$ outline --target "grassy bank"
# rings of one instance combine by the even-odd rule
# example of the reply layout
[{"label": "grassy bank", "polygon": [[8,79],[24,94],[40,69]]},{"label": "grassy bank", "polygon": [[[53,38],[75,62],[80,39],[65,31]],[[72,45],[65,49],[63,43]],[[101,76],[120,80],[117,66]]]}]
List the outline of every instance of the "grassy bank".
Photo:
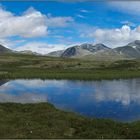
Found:
[{"label": "grassy bank", "polygon": [[64,79],[81,80],[93,80],[110,79],[120,79],[120,78],[124,79],[131,78],[135,78],[140,77],[140,71],[136,70],[117,70],[103,70],[83,71],[75,71],[55,70],[57,71],[51,70],[53,71],[43,70],[26,69],[18,70],[19,69],[12,71],[1,71],[0,74],[0,79],[14,79],[19,78],[32,79],[36,78],[45,79]]},{"label": "grassy bank", "polygon": [[95,61],[77,59],[59,58],[55,58],[43,56],[24,55],[14,54],[0,55],[0,79],[4,79],[25,78],[31,78],[52,79],[69,79],[90,80],[110,79],[129,78],[133,78],[140,77],[140,60],[129,60],[109,61]]},{"label": "grassy bank", "polygon": [[5,103],[1,103],[0,106],[0,138],[140,138],[140,122],[126,123],[122,123],[109,120],[99,119],[90,119],[77,115],[73,113],[61,111],[55,108],[51,105],[47,103],[31,104],[25,104]]}]

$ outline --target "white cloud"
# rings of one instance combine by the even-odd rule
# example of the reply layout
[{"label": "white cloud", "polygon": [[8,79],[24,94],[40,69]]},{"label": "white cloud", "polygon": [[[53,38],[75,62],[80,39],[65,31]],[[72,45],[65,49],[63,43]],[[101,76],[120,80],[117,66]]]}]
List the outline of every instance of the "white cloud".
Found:
[{"label": "white cloud", "polygon": [[140,2],[138,1],[112,1],[114,2],[109,2],[109,6],[110,5],[114,8],[116,8],[120,11],[127,13],[137,15],[135,14],[140,14],[140,7],[139,9],[140,5]]},{"label": "white cloud", "polygon": [[84,18],[86,17],[80,14],[75,15],[80,18]]},{"label": "white cloud", "polygon": [[19,51],[28,50],[33,51],[31,52],[36,52],[41,54],[45,54],[49,53],[53,51],[56,51],[66,49],[66,46],[62,44],[50,44],[39,42],[32,42],[28,43],[22,46],[16,48],[15,50]]},{"label": "white cloud", "polygon": [[121,24],[123,24],[124,26],[124,24],[132,27],[136,27],[136,24],[130,21],[122,21]]},{"label": "white cloud", "polygon": [[75,20],[71,17],[52,17],[49,13],[46,19],[46,23],[48,27],[65,27],[69,25],[70,23],[74,21]]},{"label": "white cloud", "polygon": [[7,11],[1,7],[0,8],[0,38],[6,37],[17,36],[23,37],[26,38],[33,37],[37,37],[46,36],[48,33],[48,28],[53,27],[65,27],[69,25],[69,23],[74,21],[72,17],[52,17],[52,16],[48,14],[49,15],[44,15],[39,11],[35,10],[32,6],[20,15],[16,16],[14,13]]},{"label": "white cloud", "polygon": [[88,36],[93,38],[95,41],[95,43],[104,43],[104,44],[109,46],[110,47],[116,47],[120,46],[125,45],[130,42],[136,40],[140,40],[140,26],[137,27],[133,29],[129,28],[131,27],[127,25],[123,25],[121,28],[109,29],[103,29],[99,28],[94,30],[93,32],[86,34],[84,34],[84,36]]},{"label": "white cloud", "polygon": [[85,13],[89,13],[89,11],[84,9],[83,9],[81,10],[80,11],[80,12]]},{"label": "white cloud", "polygon": [[9,39],[4,38],[0,38],[0,44],[7,48],[12,48],[10,47],[16,44],[14,42],[9,40]]},{"label": "white cloud", "polygon": [[17,35],[23,37],[37,37],[47,35],[47,28],[46,23],[45,16],[40,13],[41,12],[34,10],[36,9],[30,8],[26,11],[20,16],[16,16],[12,13],[1,8],[0,9],[0,37],[4,37],[15,36]]}]

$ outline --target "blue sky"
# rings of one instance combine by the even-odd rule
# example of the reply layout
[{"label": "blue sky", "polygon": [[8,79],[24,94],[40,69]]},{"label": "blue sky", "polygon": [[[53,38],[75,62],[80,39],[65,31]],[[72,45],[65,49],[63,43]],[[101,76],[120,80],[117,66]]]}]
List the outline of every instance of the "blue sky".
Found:
[{"label": "blue sky", "polygon": [[84,0],[81,2],[75,0],[74,2],[68,1],[59,0],[47,1],[42,2],[33,1],[31,2],[1,2],[0,15],[0,42],[7,47],[18,51],[25,50],[31,50],[40,53],[45,54],[52,51],[64,49],[68,47],[76,44],[87,43],[103,43],[108,46],[113,48],[114,47],[121,46],[140,38],[140,25],[139,27],[140,19],[140,12],[139,8],[140,6],[140,2],[136,1],[130,2],[126,1],[120,2],[122,1],[92,1]]}]

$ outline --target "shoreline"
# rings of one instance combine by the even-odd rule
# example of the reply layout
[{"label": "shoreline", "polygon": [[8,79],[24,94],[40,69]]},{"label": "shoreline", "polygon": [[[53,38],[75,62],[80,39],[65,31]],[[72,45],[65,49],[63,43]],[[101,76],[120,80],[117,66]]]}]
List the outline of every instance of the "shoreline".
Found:
[{"label": "shoreline", "polygon": [[136,78],[140,78],[140,71],[138,70],[104,70],[106,71],[101,70],[85,71],[78,71],[80,72],[74,71],[70,72],[70,71],[67,72],[66,70],[56,71],[52,70],[52,71],[39,70],[21,69],[23,70],[5,71],[0,71],[0,77],[1,81],[3,79],[53,79],[62,80],[60,79],[69,80],[110,80],[125,79]]},{"label": "shoreline", "polygon": [[49,103],[29,103],[25,104],[17,103],[0,103],[0,138],[33,138],[37,139],[50,138],[89,138],[93,139],[93,138],[97,139],[106,138],[106,139],[113,138],[111,139],[117,138],[121,139],[130,138],[140,138],[140,121],[133,122],[129,123],[123,123],[118,121],[114,121],[110,119],[93,119],[82,116],[75,113],[63,111],[56,108],[51,104]]}]

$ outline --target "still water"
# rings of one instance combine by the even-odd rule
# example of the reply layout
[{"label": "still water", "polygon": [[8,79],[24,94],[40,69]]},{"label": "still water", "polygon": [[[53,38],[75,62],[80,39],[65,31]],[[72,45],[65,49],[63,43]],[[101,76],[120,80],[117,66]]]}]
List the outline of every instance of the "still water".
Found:
[{"label": "still water", "polygon": [[58,108],[65,110],[76,112],[83,115],[90,117],[99,118],[110,118],[115,120],[124,121],[129,121],[140,120],[140,80],[138,77],[137,79],[119,80],[113,80],[91,81],[86,81],[64,80],[10,80],[12,81],[4,80],[0,80],[0,102],[12,102],[29,103],[48,102],[54,104]]}]

